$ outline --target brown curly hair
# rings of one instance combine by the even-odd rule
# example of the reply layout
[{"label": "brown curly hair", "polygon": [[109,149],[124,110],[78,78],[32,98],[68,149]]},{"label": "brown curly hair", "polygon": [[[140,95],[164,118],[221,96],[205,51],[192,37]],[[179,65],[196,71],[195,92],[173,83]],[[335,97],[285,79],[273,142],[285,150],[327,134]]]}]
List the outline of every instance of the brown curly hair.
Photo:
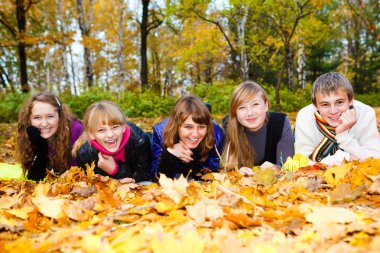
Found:
[{"label": "brown curly hair", "polygon": [[187,117],[191,115],[194,122],[198,124],[203,124],[207,126],[207,132],[205,137],[199,145],[200,149],[200,161],[203,162],[208,158],[209,152],[214,146],[214,130],[212,121],[210,113],[206,106],[199,97],[195,96],[186,96],[179,99],[175,104],[169,117],[169,119],[163,131],[163,138],[164,142],[163,145],[165,148],[169,147],[173,147],[178,140],[179,136],[178,131],[180,127],[187,118]]},{"label": "brown curly hair", "polygon": [[53,94],[49,92],[42,92],[32,96],[25,102],[20,111],[19,114],[16,139],[16,146],[15,148],[17,161],[21,163],[24,175],[25,175],[32,165],[36,147],[33,146],[28,135],[26,130],[31,124],[31,113],[35,101],[47,103],[56,108],[59,116],[59,121],[57,131],[49,140],[49,167],[53,168],[61,173],[67,170],[70,159],[70,140],[71,142],[70,131],[71,123],[75,118],[67,106],[62,104],[58,98]]}]

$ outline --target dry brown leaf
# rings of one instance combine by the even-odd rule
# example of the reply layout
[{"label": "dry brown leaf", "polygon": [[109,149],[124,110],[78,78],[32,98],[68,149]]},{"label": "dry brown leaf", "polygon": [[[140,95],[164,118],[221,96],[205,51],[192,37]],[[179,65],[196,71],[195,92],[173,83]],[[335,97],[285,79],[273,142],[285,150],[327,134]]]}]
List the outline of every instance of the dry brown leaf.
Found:
[{"label": "dry brown leaf", "polygon": [[329,194],[335,201],[351,201],[357,198],[366,191],[366,186],[364,185],[358,187],[354,189],[351,189],[351,184],[345,183],[346,184],[341,184],[337,185],[335,189]]},{"label": "dry brown leaf", "polygon": [[380,175],[379,175],[373,179],[373,182],[371,186],[370,187],[368,192],[371,194],[380,194]]},{"label": "dry brown leaf", "polygon": [[241,213],[229,213],[223,217],[225,218],[225,219],[232,222],[236,224],[240,227],[247,228],[261,225],[261,221],[248,216],[247,214]]},{"label": "dry brown leaf", "polygon": [[25,191],[21,191],[17,194],[12,194],[11,196],[5,195],[4,194],[1,198],[0,196],[0,208],[2,209],[6,209],[10,208],[15,205],[16,205],[21,202],[24,192]]}]

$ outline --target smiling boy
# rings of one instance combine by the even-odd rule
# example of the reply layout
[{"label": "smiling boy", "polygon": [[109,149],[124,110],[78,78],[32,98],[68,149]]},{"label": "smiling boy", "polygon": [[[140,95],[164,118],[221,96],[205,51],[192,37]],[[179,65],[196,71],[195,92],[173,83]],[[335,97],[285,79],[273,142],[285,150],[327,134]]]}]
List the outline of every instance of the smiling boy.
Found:
[{"label": "smiling boy", "polygon": [[295,151],[307,155],[311,161],[324,163],[329,165],[340,164],[344,159],[349,160],[354,159],[363,160],[370,157],[380,157],[380,139],[376,124],[376,115],[373,108],[358,101],[354,100],[353,88],[349,81],[340,73],[332,72],[321,75],[315,80],[312,89],[312,104],[301,109],[297,115],[295,133]]}]

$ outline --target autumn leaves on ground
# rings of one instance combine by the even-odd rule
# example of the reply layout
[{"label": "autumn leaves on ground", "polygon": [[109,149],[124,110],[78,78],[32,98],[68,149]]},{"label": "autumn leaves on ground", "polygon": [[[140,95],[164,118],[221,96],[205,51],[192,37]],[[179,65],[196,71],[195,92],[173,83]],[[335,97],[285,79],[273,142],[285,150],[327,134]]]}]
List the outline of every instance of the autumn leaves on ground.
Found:
[{"label": "autumn leaves on ground", "polygon": [[[204,183],[189,181],[183,178],[174,181],[163,176],[159,180],[160,185],[154,183],[149,185],[125,184],[120,181],[94,175],[92,169],[88,167],[87,174],[75,166],[59,178],[51,174],[44,183],[16,180],[0,180],[0,252],[192,252],[378,252],[380,246],[380,160],[369,160],[364,162],[353,162],[330,168],[322,166],[304,167],[297,170],[256,170],[253,177],[244,177],[235,171],[206,174]],[[8,129],[1,125],[1,161],[11,161],[13,140],[15,127]]]}]

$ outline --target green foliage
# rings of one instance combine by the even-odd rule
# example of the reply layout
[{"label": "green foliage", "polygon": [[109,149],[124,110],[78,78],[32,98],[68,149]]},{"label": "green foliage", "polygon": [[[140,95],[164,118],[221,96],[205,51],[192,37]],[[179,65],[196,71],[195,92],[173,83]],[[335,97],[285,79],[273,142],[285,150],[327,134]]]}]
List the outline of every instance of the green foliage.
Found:
[{"label": "green foliage", "polygon": [[213,85],[207,84],[201,84],[191,88],[191,93],[200,97],[205,102],[209,102],[212,107],[212,113],[219,114],[226,114],[228,111],[231,94],[238,83],[231,80],[224,82],[217,82]]},{"label": "green foliage", "polygon": [[[231,81],[227,81],[229,82],[217,83],[213,85],[206,84],[198,85],[192,88],[191,92],[196,95],[202,98],[205,102],[209,102],[212,106],[212,113],[219,114],[227,114],[231,95],[234,89],[238,83]],[[307,87],[306,89],[294,91],[293,92],[285,88],[280,91],[281,110],[285,112],[292,112],[297,111],[303,107],[311,103],[310,87]],[[270,103],[270,110],[273,111],[275,110],[275,90],[273,86],[264,85],[264,88],[267,92],[269,97]]]},{"label": "green foliage", "polygon": [[150,91],[146,91],[142,93],[137,93],[126,91],[118,98],[118,103],[128,117],[143,117],[152,118],[160,116],[169,114],[170,111],[176,99],[168,97],[169,98],[164,98],[155,94],[154,92]]},{"label": "green foliage", "polygon": [[121,92],[119,93],[106,91],[100,88],[93,88],[88,91],[84,92],[79,96],[74,96],[67,94],[62,95],[62,99],[79,118],[82,118],[85,111],[91,103],[102,100],[109,100],[114,102],[119,105],[124,112],[129,117],[141,117],[154,118],[163,115],[167,115],[170,111],[175,101],[175,98],[163,98],[150,91],[146,91],[142,93],[138,92],[128,91]]},{"label": "green foliage", "polygon": [[[91,103],[102,100],[109,100],[114,102],[119,105],[128,117],[138,117],[153,118],[168,115],[174,104],[177,99],[176,97],[170,97],[164,98],[151,91],[140,92],[126,91],[118,93],[106,91],[101,88],[92,88],[78,96],[74,96],[64,93],[59,96],[62,101],[69,106],[72,112],[76,114],[81,119],[85,111]],[[227,114],[231,95],[234,89],[238,83],[231,80],[226,82],[217,82],[212,85],[208,84],[200,84],[190,88],[191,93],[202,98],[204,102],[209,102],[212,106],[212,113],[222,115]],[[0,94],[0,122],[5,123],[17,122],[19,110],[24,102],[31,94],[11,93]],[[305,89],[292,92],[285,88],[280,90],[281,110],[284,112],[294,112],[311,103],[310,86]],[[379,93],[370,93],[368,94],[355,94],[355,99],[374,107],[380,106]],[[270,110],[274,112],[275,106],[275,90],[273,86],[263,85],[268,94],[270,101]]]},{"label": "green foliage", "polygon": [[86,91],[82,92],[80,96],[74,96],[70,94],[64,94],[60,95],[61,100],[67,105],[68,105],[71,110],[78,118],[82,118],[84,113],[88,106],[94,102],[102,100],[110,100],[116,102],[113,98],[115,97],[110,93],[98,87],[93,88]]},{"label": "green foliage", "polygon": [[[291,91],[286,88],[282,90],[280,90],[281,110],[281,111],[286,112],[294,112],[299,110],[305,106],[311,103],[311,88],[310,86],[304,89],[299,89],[295,91]],[[272,107],[274,108],[275,104],[276,103],[271,103]]]},{"label": "green foliage", "polygon": [[373,107],[377,107],[380,106],[380,101],[379,97],[380,97],[379,93],[369,93],[367,94],[356,94],[354,95],[354,99],[364,103],[368,105]]},{"label": "green foliage", "polygon": [[28,94],[21,93],[15,92],[17,93],[10,93],[6,94],[2,93],[0,95],[0,122],[5,123],[17,122],[18,118],[18,113],[22,105],[27,98],[28,98]]}]

